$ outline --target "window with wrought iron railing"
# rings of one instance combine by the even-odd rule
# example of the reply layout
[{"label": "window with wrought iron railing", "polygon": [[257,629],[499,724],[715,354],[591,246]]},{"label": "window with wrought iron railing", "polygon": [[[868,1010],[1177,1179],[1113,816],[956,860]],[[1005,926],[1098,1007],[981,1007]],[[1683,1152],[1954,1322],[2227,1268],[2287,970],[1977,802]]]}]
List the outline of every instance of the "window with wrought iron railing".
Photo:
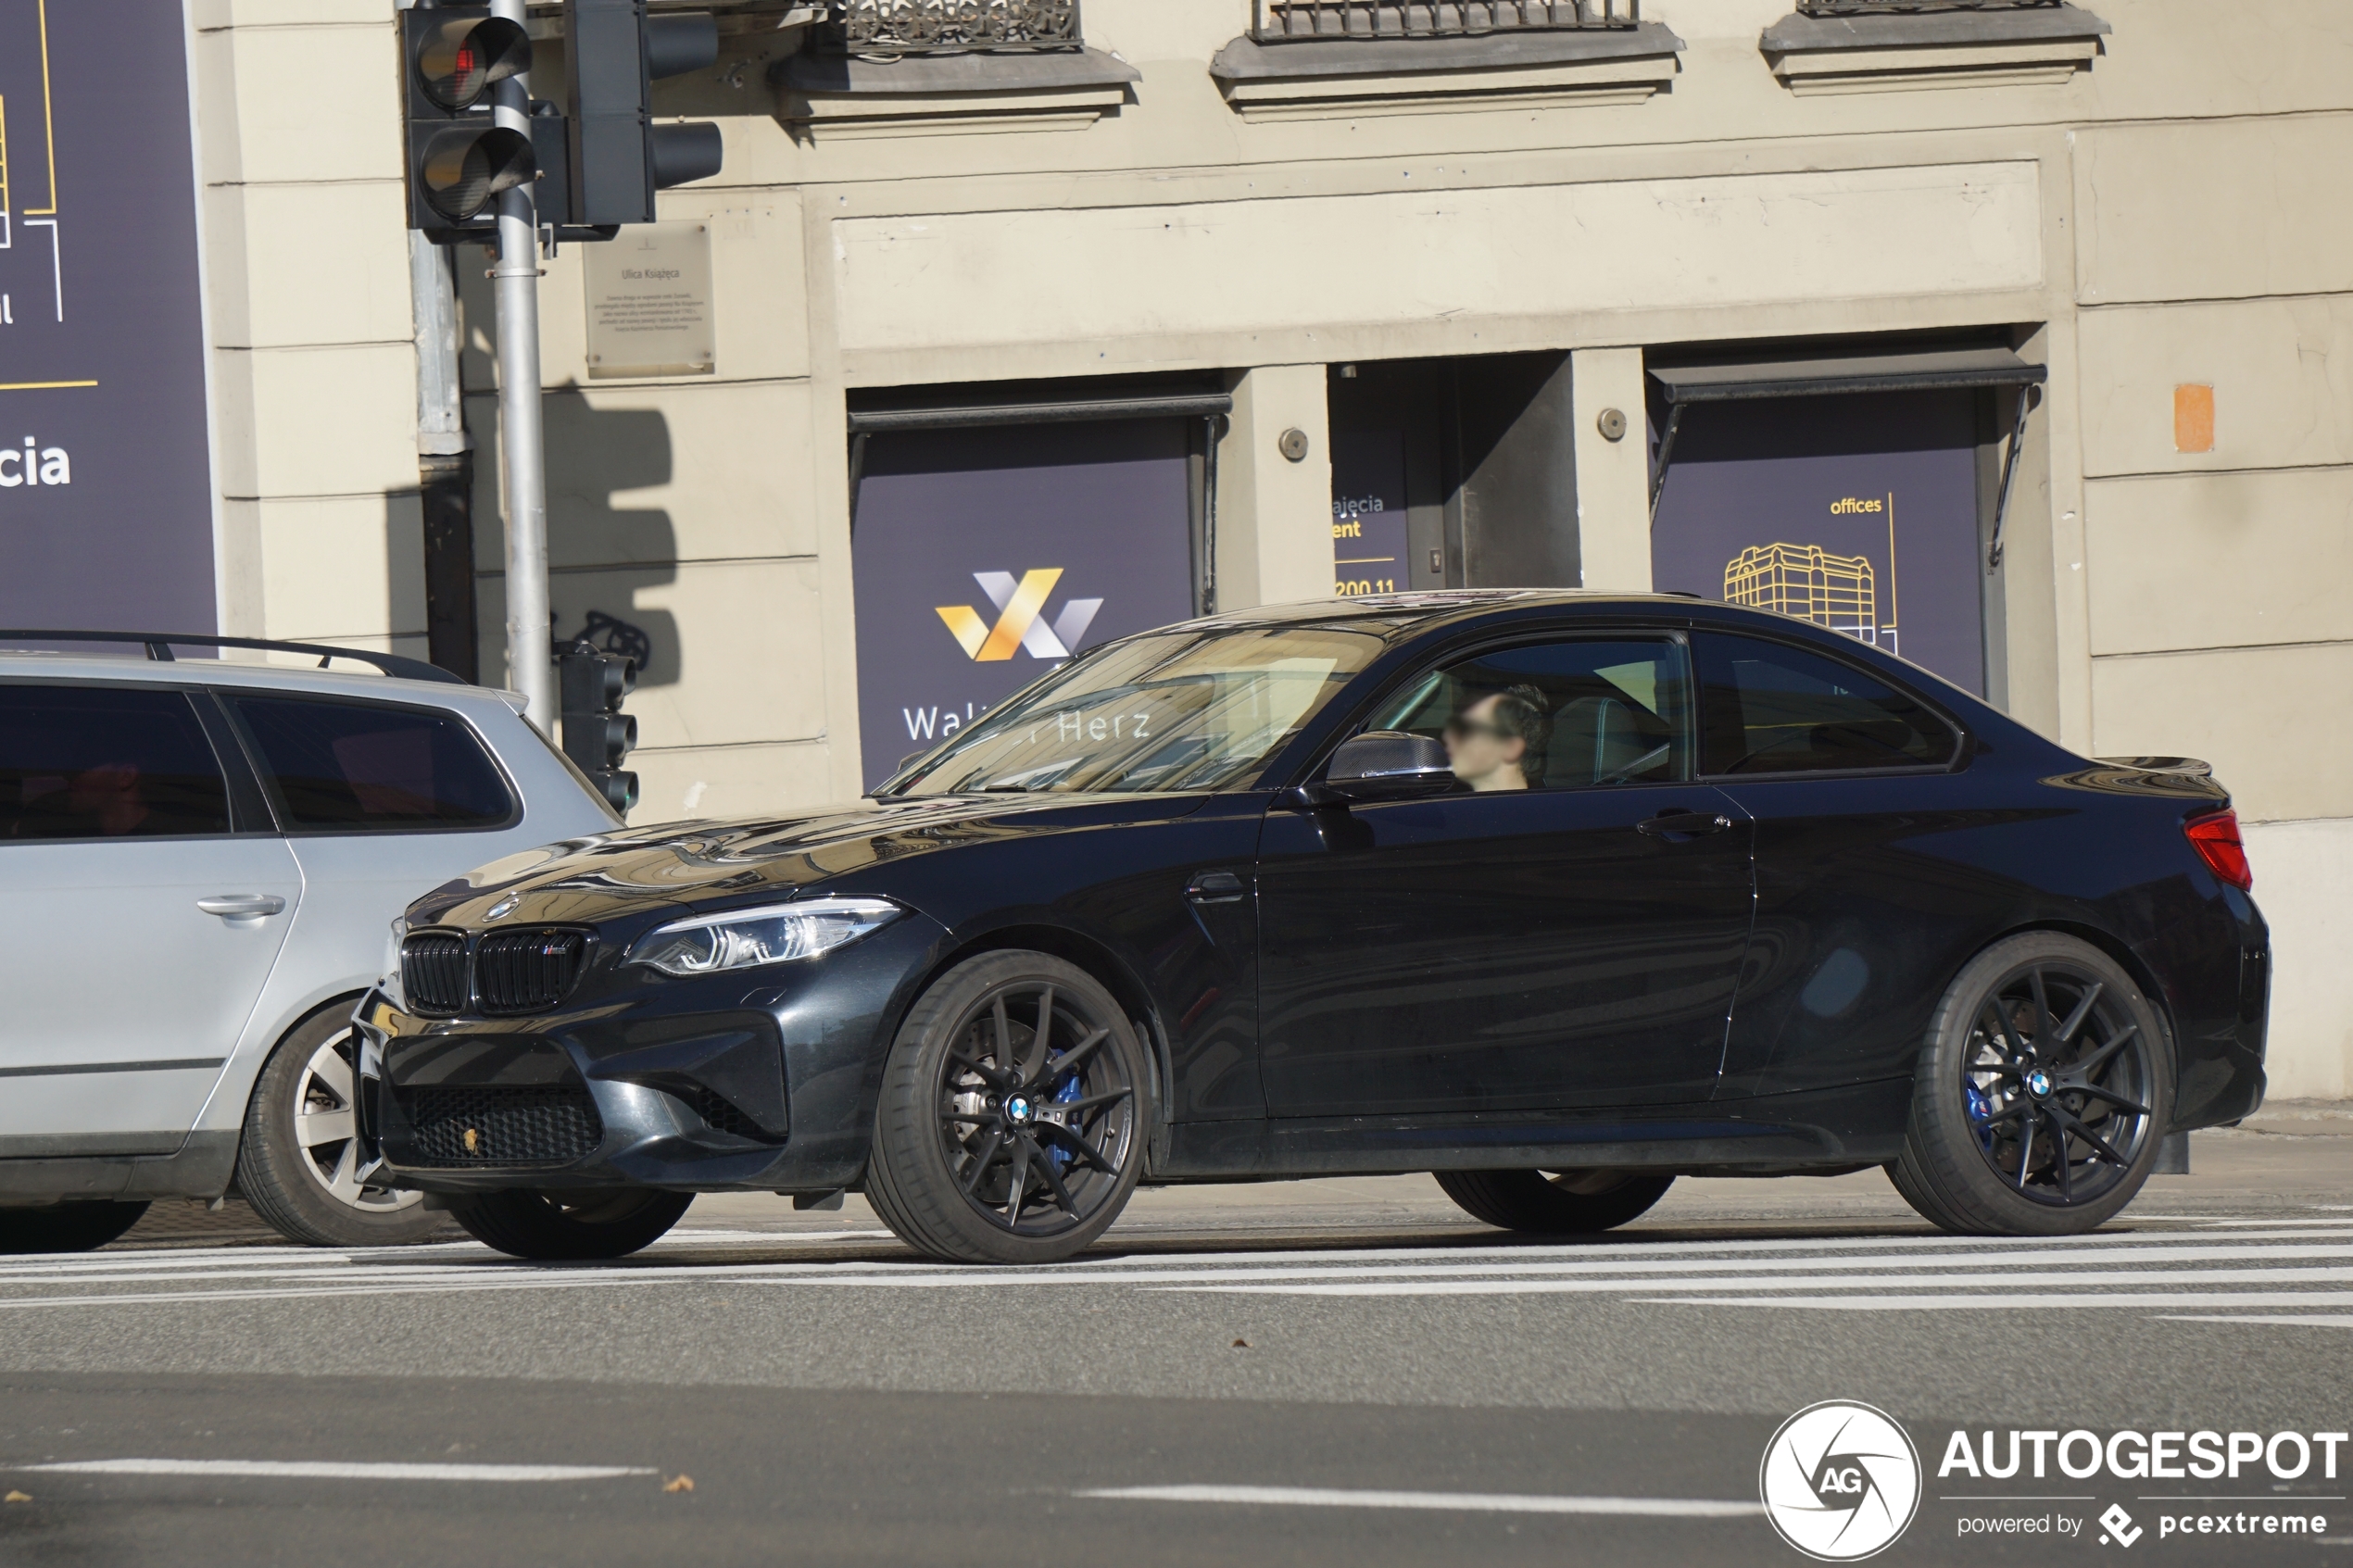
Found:
[{"label": "window with wrought iron railing", "polygon": [[1321,39],[1371,40],[1468,37],[1509,32],[1638,28],[1641,0],[1255,0],[1252,39],[1261,44]]},{"label": "window with wrought iron railing", "polygon": [[2066,0],[1798,0],[1796,10],[1804,15],[1849,17],[1873,15],[1904,15],[1923,13],[2057,8]]},{"label": "window with wrought iron railing", "polygon": [[1076,49],[1083,44],[1078,0],[833,0],[830,17],[819,31],[819,45],[853,54],[916,55],[938,53]]}]

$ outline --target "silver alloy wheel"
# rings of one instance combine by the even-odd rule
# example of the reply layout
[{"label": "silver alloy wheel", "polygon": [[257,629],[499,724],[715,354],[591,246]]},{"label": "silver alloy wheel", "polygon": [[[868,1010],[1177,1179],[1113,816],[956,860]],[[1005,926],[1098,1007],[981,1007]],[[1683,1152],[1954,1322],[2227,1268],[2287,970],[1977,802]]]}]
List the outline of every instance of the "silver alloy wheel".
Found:
[{"label": "silver alloy wheel", "polygon": [[305,1065],[293,1101],[294,1139],[303,1169],[337,1202],[369,1213],[396,1213],[411,1208],[422,1201],[422,1193],[396,1190],[368,1183],[377,1162],[361,1167],[357,1135],[353,1081],[354,1035],[347,1029],[321,1044]]}]

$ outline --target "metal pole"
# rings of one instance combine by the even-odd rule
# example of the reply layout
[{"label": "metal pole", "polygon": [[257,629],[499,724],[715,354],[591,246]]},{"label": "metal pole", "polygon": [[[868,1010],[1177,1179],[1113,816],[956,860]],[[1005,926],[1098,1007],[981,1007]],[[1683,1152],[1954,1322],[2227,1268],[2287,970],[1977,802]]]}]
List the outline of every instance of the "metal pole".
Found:
[{"label": "metal pole", "polygon": [[[525,182],[501,194],[498,207],[498,260],[496,269],[497,336],[506,522],[506,576],[509,685],[526,699],[526,718],[552,738],[559,712],[548,587],[537,303],[538,249],[532,186]],[[496,125],[531,135],[527,78],[516,75],[496,84],[494,104]],[[491,0],[494,15],[527,27],[526,0]]]}]

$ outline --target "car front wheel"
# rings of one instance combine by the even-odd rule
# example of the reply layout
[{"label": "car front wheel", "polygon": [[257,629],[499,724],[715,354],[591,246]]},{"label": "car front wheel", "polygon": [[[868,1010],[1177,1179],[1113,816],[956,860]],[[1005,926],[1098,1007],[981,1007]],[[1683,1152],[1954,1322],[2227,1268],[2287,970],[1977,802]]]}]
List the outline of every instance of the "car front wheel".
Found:
[{"label": "car front wheel", "polygon": [[420,1241],[444,1227],[443,1215],[422,1207],[422,1194],[390,1188],[377,1182],[356,1137],[354,1094],[355,1034],[345,1004],[317,1013],[286,1035],[265,1066],[249,1101],[237,1167],[237,1188],[261,1218],[291,1241],[315,1246],[353,1247],[393,1245]]},{"label": "car front wheel", "polygon": [[1052,1263],[1082,1250],[1114,1223],[1137,1184],[1143,1161],[1149,1076],[1142,1045],[1114,997],[1087,972],[1058,958],[1028,951],[1001,951],[969,960],[938,979],[910,1011],[886,1065],[865,1193],[880,1217],[911,1247],[945,1261],[1000,1264]]},{"label": "car front wheel", "polygon": [[1506,1171],[1435,1173],[1437,1182],[1449,1197],[1473,1216],[1499,1228],[1544,1235],[1592,1234],[1623,1225],[1649,1210],[1671,1186],[1674,1176],[1611,1170],[1546,1172],[1510,1169]]},{"label": "car front wheel", "polygon": [[1917,1073],[1910,1123],[1903,1153],[1888,1171],[1896,1188],[1930,1222],[1953,1233],[2029,1236],[2081,1234],[2095,1229],[2127,1206],[2151,1173],[2171,1113],[2172,1075],[2161,1023],[2152,1005],[2126,972],[2099,949],[2061,933],[2028,933],[1996,943],[1966,965],[1948,988],[1931,1022]]}]

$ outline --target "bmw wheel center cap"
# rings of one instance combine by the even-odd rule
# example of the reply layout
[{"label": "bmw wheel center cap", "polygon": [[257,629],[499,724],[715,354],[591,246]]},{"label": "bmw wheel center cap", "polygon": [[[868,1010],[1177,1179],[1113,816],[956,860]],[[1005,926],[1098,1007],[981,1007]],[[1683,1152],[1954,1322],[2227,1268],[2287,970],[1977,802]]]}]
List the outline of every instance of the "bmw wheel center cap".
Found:
[{"label": "bmw wheel center cap", "polygon": [[2038,1069],[2028,1073],[2025,1077],[2025,1085],[2031,1095],[2039,1099],[2047,1097],[2052,1089],[2052,1080],[2047,1073]]},{"label": "bmw wheel center cap", "polygon": [[1029,1099],[1021,1096],[1013,1096],[1005,1102],[1006,1115],[1015,1123],[1026,1123],[1032,1119],[1033,1108]]}]

